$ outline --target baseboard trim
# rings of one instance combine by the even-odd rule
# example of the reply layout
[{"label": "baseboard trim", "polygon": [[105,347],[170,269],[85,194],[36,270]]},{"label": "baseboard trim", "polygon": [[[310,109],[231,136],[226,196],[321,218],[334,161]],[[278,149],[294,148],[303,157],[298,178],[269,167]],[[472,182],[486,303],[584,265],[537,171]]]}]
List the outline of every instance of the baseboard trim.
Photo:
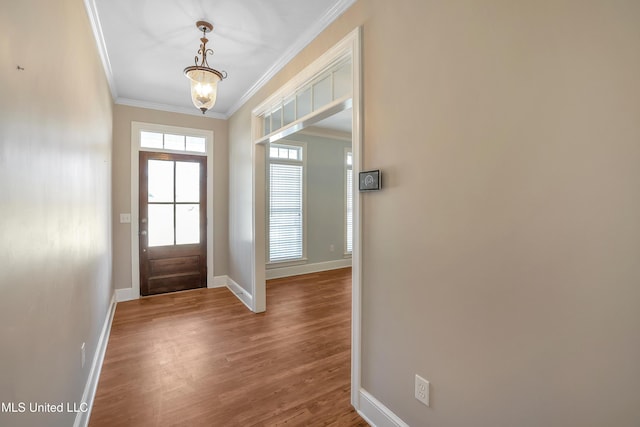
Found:
[{"label": "baseboard trim", "polygon": [[[139,296],[134,296],[133,288],[124,288],[120,289],[116,289],[116,302],[123,302],[132,300],[139,299]],[[225,287],[227,283],[227,276],[214,276],[213,281],[209,280],[207,282],[207,288],[214,288]]]},{"label": "baseboard trim", "polygon": [[312,273],[337,269],[351,267],[352,263],[351,257],[347,259],[343,259],[317,263],[299,265],[287,267],[275,268],[266,269],[266,279],[273,279]]},{"label": "baseboard trim", "polygon": [[82,397],[81,403],[86,403],[87,407],[87,412],[78,412],[74,422],[73,427],[84,427],[88,426],[89,421],[93,404],[104,359],[110,334],[111,327],[117,303],[116,294],[118,293],[114,291],[101,332],[96,348],[88,378]]},{"label": "baseboard trim", "polygon": [[208,281],[208,288],[215,288],[226,287],[227,285],[228,276],[224,275],[220,276],[215,276],[212,281]]},{"label": "baseboard trim", "polygon": [[134,296],[133,289],[134,288],[123,288],[121,289],[116,289],[115,292],[116,302],[123,302],[138,299],[140,298],[138,296]]},{"label": "baseboard trim", "polygon": [[405,422],[396,415],[388,408],[365,390],[361,388],[359,392],[360,407],[357,411],[364,420],[373,427],[410,427]]},{"label": "baseboard trim", "polygon": [[234,280],[227,276],[225,276],[226,280],[226,286],[249,310],[253,310],[252,309],[253,298],[251,294],[234,281]]}]

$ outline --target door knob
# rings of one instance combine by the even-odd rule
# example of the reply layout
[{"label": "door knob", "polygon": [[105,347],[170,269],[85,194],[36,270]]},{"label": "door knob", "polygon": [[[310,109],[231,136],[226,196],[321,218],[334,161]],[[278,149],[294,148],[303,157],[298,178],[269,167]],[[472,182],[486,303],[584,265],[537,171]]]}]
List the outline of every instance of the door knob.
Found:
[{"label": "door knob", "polygon": [[147,235],[147,231],[144,231],[144,230],[140,232],[140,235],[146,236]]}]

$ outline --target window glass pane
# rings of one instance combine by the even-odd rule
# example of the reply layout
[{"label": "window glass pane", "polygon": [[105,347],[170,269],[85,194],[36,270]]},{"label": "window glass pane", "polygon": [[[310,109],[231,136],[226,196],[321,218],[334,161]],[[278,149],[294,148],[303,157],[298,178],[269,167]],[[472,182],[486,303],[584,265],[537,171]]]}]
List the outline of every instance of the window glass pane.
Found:
[{"label": "window glass pane", "polygon": [[206,149],[205,138],[199,137],[194,137],[186,136],[186,151],[205,153]]},{"label": "window glass pane", "polygon": [[272,112],[272,131],[275,131],[282,127],[282,107],[278,107],[275,111]]},{"label": "window glass pane", "polygon": [[352,165],[352,153],[348,153],[347,156],[347,165]]},{"label": "window glass pane", "polygon": [[173,232],[174,228],[173,213],[173,204],[148,204],[148,246],[165,246],[174,244],[174,239]]},{"label": "window glass pane", "polygon": [[200,202],[200,167],[199,163],[193,162],[182,162],[178,161],[176,164],[176,202]]},{"label": "window glass pane", "polygon": [[291,99],[285,101],[284,105],[283,116],[283,125],[286,125],[296,120],[295,113],[295,98],[291,98]]},{"label": "window glass pane", "polygon": [[313,85],[313,110],[315,111],[328,104],[332,101],[331,75],[329,75],[324,78]]},{"label": "window glass pane", "polygon": [[269,135],[267,134],[271,133],[271,115],[269,114],[264,116],[264,130],[263,135]]},{"label": "window glass pane", "polygon": [[349,61],[340,66],[334,73],[333,83],[334,87],[334,100],[350,94],[352,85],[351,84],[351,62]]},{"label": "window glass pane", "polygon": [[310,87],[297,94],[296,111],[296,118],[299,119],[307,114],[311,113],[311,89]]},{"label": "window glass pane", "polygon": [[141,131],[140,136],[140,146],[146,148],[156,148],[163,149],[163,134],[161,133],[149,132]]},{"label": "window glass pane", "polygon": [[152,160],[148,160],[148,202],[173,202],[174,189],[173,186],[174,181],[173,177],[174,169],[174,161]]},{"label": "window glass pane", "polygon": [[170,150],[174,150],[185,151],[185,137],[182,135],[177,135],[165,134],[164,137],[165,137],[164,144],[164,148]]},{"label": "window glass pane", "polygon": [[199,204],[180,204],[176,206],[176,244],[195,244],[200,242],[200,229]]},{"label": "window glass pane", "polygon": [[272,144],[269,149],[269,157],[274,159],[278,159],[293,160],[302,161],[302,148],[295,146],[289,146]]}]

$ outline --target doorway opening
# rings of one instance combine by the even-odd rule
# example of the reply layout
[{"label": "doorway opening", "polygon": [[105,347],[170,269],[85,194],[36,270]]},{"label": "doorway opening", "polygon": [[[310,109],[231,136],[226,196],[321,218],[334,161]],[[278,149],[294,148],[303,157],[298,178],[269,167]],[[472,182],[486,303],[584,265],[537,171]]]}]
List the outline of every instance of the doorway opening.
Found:
[{"label": "doorway opening", "polygon": [[207,279],[206,186],[206,157],[145,151],[140,153],[139,203],[140,219],[139,225],[140,265],[140,292],[142,296],[206,287]]},{"label": "doorway opening", "polygon": [[347,109],[275,142],[269,143],[266,148],[266,252],[266,279],[271,279],[350,267],[352,254],[353,167],[352,156],[352,110]]},{"label": "doorway opening", "polygon": [[212,287],[214,283],[213,248],[213,131],[138,122],[132,122],[131,147],[131,277],[132,285],[130,299],[136,299],[143,296],[202,287]]},{"label": "doorway opening", "polygon": [[[267,238],[267,152],[272,144],[313,126],[338,113],[350,111],[352,127],[351,148],[351,173],[356,176],[361,169],[362,122],[361,101],[361,29],[357,28],[272,95],[252,112],[253,166],[253,201],[252,280],[251,284],[252,296],[251,307],[254,312],[264,312],[267,308],[266,292]],[[351,179],[352,212],[351,233],[352,264],[351,277],[352,286],[351,333],[351,402],[356,409],[360,407],[359,400],[360,391],[361,317],[361,268],[360,197],[354,186],[355,180]],[[342,60],[350,64],[349,73],[343,73]],[[299,109],[300,104],[312,106],[308,111]]]}]

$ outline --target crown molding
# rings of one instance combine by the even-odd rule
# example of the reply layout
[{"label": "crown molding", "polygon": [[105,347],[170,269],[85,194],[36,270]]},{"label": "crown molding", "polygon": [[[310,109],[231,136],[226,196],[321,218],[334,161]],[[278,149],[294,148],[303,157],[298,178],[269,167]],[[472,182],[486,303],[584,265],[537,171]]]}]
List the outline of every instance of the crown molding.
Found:
[{"label": "crown molding", "polygon": [[321,33],[336,19],[346,11],[357,0],[340,0],[331,8],[317,21],[303,33],[275,63],[250,87],[238,101],[230,107],[225,114],[228,118],[237,111],[267,83]]},{"label": "crown molding", "polygon": [[107,50],[96,5],[94,0],[83,0],[84,4],[91,26],[92,30],[99,54],[108,83],[113,100],[117,100],[118,96],[112,69]]},{"label": "crown molding", "polygon": [[115,101],[116,104],[148,109],[191,115],[202,117],[226,120],[229,117],[224,114],[213,112],[210,111],[203,115],[202,112],[194,107],[190,108],[165,104],[142,101],[126,98],[118,97]]},{"label": "crown molding", "polygon": [[119,105],[126,105],[130,107],[147,108],[145,109],[152,110],[165,111],[169,113],[187,114],[191,116],[205,117],[211,119],[217,119],[226,120],[230,118],[223,114],[210,111],[203,115],[201,111],[196,109],[196,107],[190,108],[184,107],[180,107],[173,105],[154,103],[156,102],[138,101],[137,99],[123,98],[117,98],[115,103]]}]

